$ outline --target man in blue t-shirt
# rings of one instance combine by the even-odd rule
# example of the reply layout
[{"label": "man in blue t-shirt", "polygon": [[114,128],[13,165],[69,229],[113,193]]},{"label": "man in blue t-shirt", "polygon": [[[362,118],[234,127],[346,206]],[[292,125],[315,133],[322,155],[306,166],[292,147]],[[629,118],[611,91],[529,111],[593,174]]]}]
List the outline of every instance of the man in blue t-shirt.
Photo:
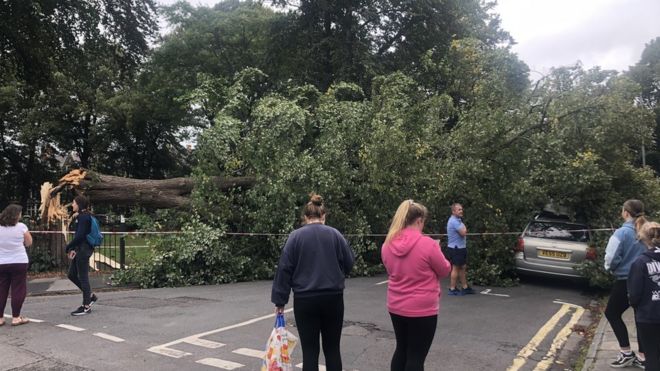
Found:
[{"label": "man in blue t-shirt", "polygon": [[[452,265],[451,277],[450,282],[449,295],[458,296],[469,294],[474,294],[473,289],[468,285],[466,276],[467,258],[467,253],[466,242],[467,230],[462,220],[463,216],[463,206],[458,203],[454,203],[451,207],[452,214],[447,223],[448,247],[448,259]],[[462,285],[461,291],[456,287],[459,280]]]}]

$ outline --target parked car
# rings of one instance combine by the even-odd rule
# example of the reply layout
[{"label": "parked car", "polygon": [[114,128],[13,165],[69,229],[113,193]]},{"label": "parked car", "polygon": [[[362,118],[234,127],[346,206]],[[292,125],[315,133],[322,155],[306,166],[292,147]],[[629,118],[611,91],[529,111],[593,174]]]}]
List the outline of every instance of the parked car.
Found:
[{"label": "parked car", "polygon": [[538,216],[529,222],[519,238],[515,247],[515,260],[516,270],[522,274],[549,276],[557,276],[573,278],[579,278],[582,276],[574,269],[587,259],[596,260],[596,249],[590,245],[591,237],[588,225],[571,222],[566,218]]}]

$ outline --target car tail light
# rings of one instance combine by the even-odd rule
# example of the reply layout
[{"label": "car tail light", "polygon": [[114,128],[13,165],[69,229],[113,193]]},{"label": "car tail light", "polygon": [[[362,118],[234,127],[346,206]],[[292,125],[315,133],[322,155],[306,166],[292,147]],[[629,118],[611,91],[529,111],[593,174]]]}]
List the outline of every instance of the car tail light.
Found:
[{"label": "car tail light", "polygon": [[514,249],[515,252],[524,252],[524,241],[522,237],[519,237],[515,246]]},{"label": "car tail light", "polygon": [[597,251],[595,247],[588,247],[586,251],[585,259],[590,260],[596,260],[597,256]]}]

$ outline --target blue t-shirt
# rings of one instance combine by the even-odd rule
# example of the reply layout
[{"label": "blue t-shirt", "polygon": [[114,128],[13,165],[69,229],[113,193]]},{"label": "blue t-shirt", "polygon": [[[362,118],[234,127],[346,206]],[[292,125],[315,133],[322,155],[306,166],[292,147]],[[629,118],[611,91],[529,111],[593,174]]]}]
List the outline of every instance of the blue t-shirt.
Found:
[{"label": "blue t-shirt", "polygon": [[466,236],[461,236],[458,231],[459,230],[465,227],[462,221],[462,219],[454,215],[451,215],[447,223],[448,247],[453,248],[466,248]]}]

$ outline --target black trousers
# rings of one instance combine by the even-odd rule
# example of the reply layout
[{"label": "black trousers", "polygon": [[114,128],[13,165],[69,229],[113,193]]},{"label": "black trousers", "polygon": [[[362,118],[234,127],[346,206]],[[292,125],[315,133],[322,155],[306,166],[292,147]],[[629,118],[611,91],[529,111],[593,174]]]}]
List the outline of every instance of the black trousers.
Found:
[{"label": "black trousers", "polygon": [[82,291],[83,301],[83,305],[89,305],[91,301],[91,289],[89,281],[89,259],[93,253],[93,248],[86,243],[84,243],[76,248],[76,254],[70,265],[68,273],[68,278]]},{"label": "black trousers", "polygon": [[437,315],[425,317],[406,317],[390,313],[396,339],[396,348],[391,363],[391,371],[423,371],[425,359],[432,343],[436,329],[437,321]]},{"label": "black trousers", "polygon": [[[622,314],[630,307],[628,297],[627,280],[617,280],[614,284],[605,311],[605,315],[612,328],[620,347],[624,348],[630,346],[628,331],[626,326],[622,318]],[[639,352],[644,354],[644,348],[640,340],[639,333],[637,337],[639,346]]]},{"label": "black trousers", "polygon": [[660,323],[641,323],[637,322],[636,324],[639,337],[645,351],[645,371],[660,371]]},{"label": "black trousers", "polygon": [[342,371],[342,364],[340,350],[340,343],[344,312],[343,294],[333,294],[308,297],[294,297],[294,315],[299,334],[303,357],[303,371],[319,371],[318,362],[320,351],[320,337],[325,357],[326,369],[330,371]]}]

